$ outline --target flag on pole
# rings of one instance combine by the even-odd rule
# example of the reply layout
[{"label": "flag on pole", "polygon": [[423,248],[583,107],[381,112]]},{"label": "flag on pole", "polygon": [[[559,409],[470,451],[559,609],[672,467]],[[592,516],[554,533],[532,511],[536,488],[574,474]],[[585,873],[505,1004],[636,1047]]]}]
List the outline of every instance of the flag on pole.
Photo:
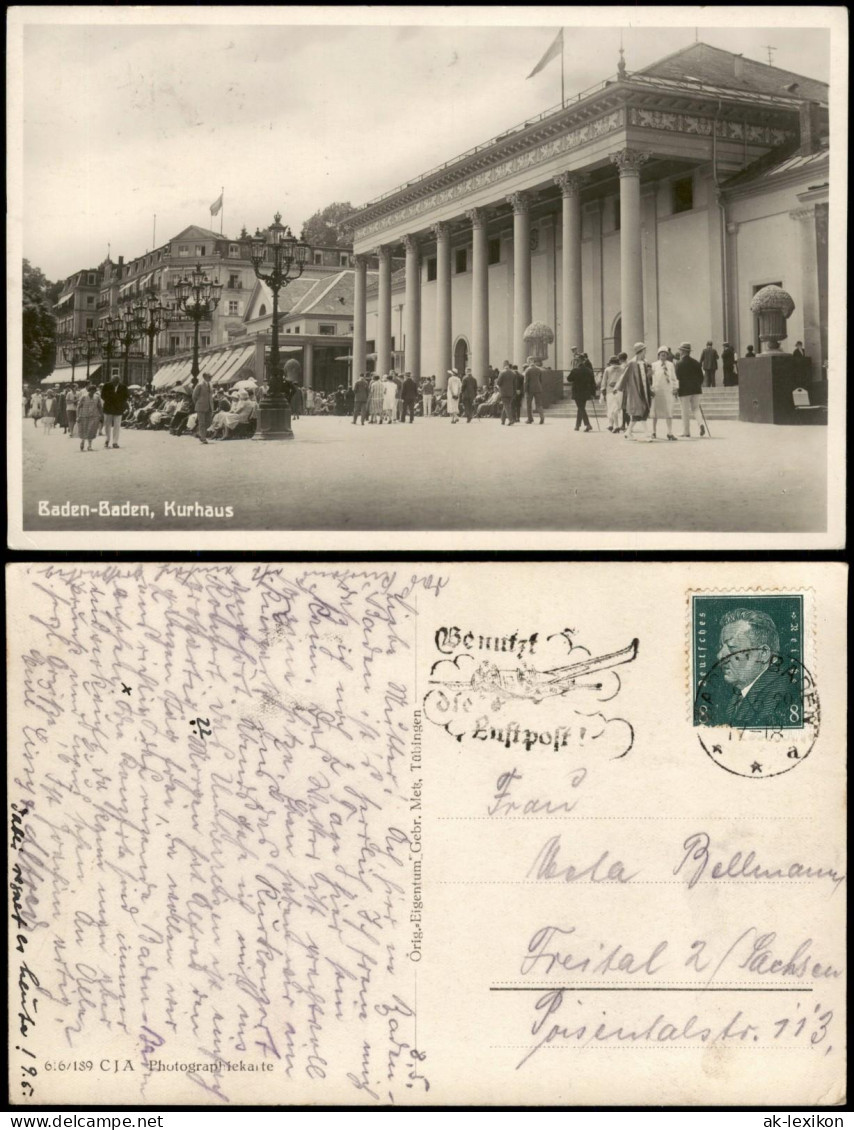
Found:
[{"label": "flag on pole", "polygon": [[545,53],[537,64],[527,77],[529,79],[537,74],[553,59],[562,54],[563,50],[563,28],[561,28],[556,37]]},{"label": "flag on pole", "polygon": [[221,209],[223,204],[223,195],[222,191],[220,195],[217,199],[210,207],[210,214],[213,216],[217,215]]}]

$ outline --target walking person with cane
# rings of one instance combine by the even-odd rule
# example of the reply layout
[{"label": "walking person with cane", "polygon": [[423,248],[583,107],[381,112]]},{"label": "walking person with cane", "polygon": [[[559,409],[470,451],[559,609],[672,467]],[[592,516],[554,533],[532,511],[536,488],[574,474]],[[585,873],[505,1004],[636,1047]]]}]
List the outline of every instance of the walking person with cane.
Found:
[{"label": "walking person with cane", "polygon": [[[702,393],[704,376],[702,367],[698,361],[691,357],[692,344],[685,342],[680,345],[680,359],[675,366],[680,401],[684,438],[690,438],[690,420],[696,419]],[[705,423],[699,424],[700,438],[704,437],[706,433]]]}]

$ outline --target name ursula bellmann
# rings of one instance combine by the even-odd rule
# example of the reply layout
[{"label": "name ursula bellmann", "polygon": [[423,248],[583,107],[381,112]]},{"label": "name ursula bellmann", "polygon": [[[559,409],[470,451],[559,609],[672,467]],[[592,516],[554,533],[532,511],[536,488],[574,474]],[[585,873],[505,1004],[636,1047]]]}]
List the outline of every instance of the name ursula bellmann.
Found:
[{"label": "name ursula bellmann", "polygon": [[[118,502],[106,500],[101,500],[86,504],[80,504],[68,502],[56,503],[46,500],[38,500],[38,516],[43,517],[86,518],[92,517],[127,518],[155,518],[157,512],[155,507],[145,503]],[[234,507],[230,505],[207,505],[199,502],[181,503],[166,500],[162,504],[162,517],[167,518],[209,518],[230,519],[234,518]]]}]

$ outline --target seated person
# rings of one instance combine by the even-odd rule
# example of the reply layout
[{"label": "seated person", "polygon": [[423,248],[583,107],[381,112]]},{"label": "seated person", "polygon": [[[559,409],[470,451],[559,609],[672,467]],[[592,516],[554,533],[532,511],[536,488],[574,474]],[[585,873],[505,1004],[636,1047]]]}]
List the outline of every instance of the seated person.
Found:
[{"label": "seated person", "polygon": [[237,438],[254,434],[256,424],[257,404],[249,399],[247,391],[242,389],[238,394],[236,404],[226,417],[225,439]]},{"label": "seated person", "polygon": [[178,436],[182,434],[187,426],[187,421],[193,409],[193,404],[191,395],[187,392],[183,393],[177,410],[173,416],[170,428],[171,434]]},{"label": "seated person", "polygon": [[501,411],[501,397],[500,390],[497,386],[478,404],[477,411],[477,418],[490,418],[499,416]]},{"label": "seated person", "polygon": [[227,416],[231,407],[227,399],[222,399],[217,403],[215,412],[210,426],[208,430],[208,438],[219,439],[224,437],[227,425]]}]

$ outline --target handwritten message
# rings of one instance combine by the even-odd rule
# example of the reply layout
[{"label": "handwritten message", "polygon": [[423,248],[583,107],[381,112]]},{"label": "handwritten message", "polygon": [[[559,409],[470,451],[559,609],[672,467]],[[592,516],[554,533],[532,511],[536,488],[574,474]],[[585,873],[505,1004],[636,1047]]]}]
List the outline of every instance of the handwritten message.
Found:
[{"label": "handwritten message", "polygon": [[19,1020],[14,1077],[26,1084],[16,1101],[62,1101],[64,1085],[82,1097],[118,1078],[125,1101],[223,1104],[243,1100],[287,1103],[308,1084],[349,1102],[414,1103],[429,1090],[429,1052],[418,1045],[412,910],[414,861],[420,866],[418,821],[413,822],[413,748],[419,757],[412,655],[418,609],[435,601],[445,581],[432,575],[326,567],[213,566],[42,567],[21,573],[16,601],[19,629],[11,663],[19,698],[9,795],[12,833],[14,930],[19,937]]}]

